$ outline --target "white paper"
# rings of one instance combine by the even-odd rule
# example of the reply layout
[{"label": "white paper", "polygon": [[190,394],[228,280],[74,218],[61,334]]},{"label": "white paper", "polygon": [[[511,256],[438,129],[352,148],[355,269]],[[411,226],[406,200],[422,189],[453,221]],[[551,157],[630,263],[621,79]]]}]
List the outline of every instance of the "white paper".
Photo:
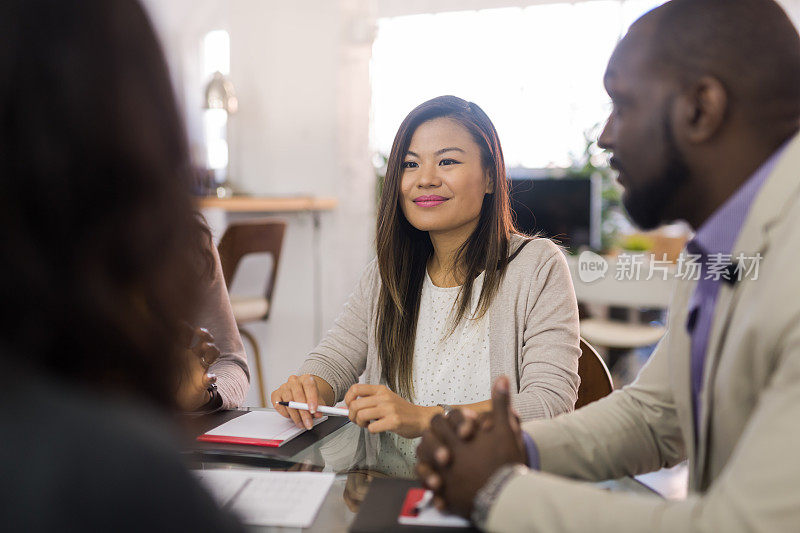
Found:
[{"label": "white paper", "polygon": [[221,506],[225,506],[240,517],[243,522],[250,525],[297,527],[303,528],[311,526],[335,478],[334,473],[300,472],[277,472],[246,470],[206,470],[193,472]]},{"label": "white paper", "polygon": [[238,474],[242,471],[220,469],[208,470],[192,471],[204,487],[209,491],[216,502],[222,507],[226,506],[233,498],[242,487],[246,479]]},{"label": "white paper", "polygon": [[[281,446],[296,436],[307,430],[303,428],[297,428],[292,420],[285,418],[275,411],[252,411],[233,419],[207,432],[207,435],[273,440],[283,441]],[[322,422],[328,418],[327,417],[314,419],[314,426]]]}]

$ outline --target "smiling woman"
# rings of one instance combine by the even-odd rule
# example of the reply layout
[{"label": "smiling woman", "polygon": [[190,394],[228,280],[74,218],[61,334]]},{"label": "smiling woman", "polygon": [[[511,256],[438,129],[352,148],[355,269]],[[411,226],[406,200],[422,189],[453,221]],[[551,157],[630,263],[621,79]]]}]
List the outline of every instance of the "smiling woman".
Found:
[{"label": "smiling woman", "polygon": [[[485,195],[493,193],[493,179],[484,169],[480,148],[467,129],[454,119],[438,118],[424,123],[418,127],[413,136],[402,169],[401,189],[403,214],[414,227],[422,231],[434,232],[438,237],[447,232],[463,243],[477,224]],[[425,194],[430,191],[439,194]]]},{"label": "smiling woman", "polygon": [[[291,400],[308,403],[312,413],[275,406],[282,414],[309,428],[316,406],[345,400],[351,420],[375,433],[391,431],[408,438],[417,437],[427,428],[433,416],[455,405],[468,405],[476,411],[490,410],[490,382],[501,374],[512,375],[512,401],[523,419],[547,418],[573,409],[577,393],[579,345],[577,304],[563,253],[549,240],[518,235],[512,224],[502,149],[494,125],[478,105],[453,96],[441,96],[417,106],[400,125],[389,159],[377,222],[377,257],[367,268],[336,323],[302,366],[300,376],[293,376],[272,394],[272,403]],[[403,446],[412,456],[414,447]]]}]

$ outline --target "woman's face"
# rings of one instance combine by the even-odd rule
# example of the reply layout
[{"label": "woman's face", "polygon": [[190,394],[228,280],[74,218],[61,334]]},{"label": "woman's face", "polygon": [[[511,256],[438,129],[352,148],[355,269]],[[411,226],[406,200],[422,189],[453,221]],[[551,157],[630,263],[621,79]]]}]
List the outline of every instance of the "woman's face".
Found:
[{"label": "woman's face", "polygon": [[421,124],[413,134],[404,162],[400,186],[403,212],[409,222],[417,229],[434,233],[462,232],[469,235],[477,224],[485,194],[492,192],[492,184],[489,175],[483,167],[480,148],[467,129],[457,122],[448,118],[437,118]]}]

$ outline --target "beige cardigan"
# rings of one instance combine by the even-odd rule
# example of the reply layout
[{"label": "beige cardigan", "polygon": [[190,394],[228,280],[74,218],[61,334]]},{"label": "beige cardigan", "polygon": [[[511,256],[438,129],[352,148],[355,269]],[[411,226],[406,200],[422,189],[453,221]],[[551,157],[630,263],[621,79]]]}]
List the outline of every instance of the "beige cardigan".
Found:
[{"label": "beige cardigan", "polygon": [[[490,369],[492,381],[503,374],[511,378],[513,404],[523,420],[548,418],[573,410],[578,390],[579,326],[576,300],[567,263],[560,249],[548,239],[537,238],[527,244],[510,263],[487,314],[490,332]],[[377,261],[373,260],[367,267],[340,315],[319,345],[309,355],[299,371],[321,377],[332,386],[337,402],[341,401],[349,387],[357,382],[363,372],[366,383],[380,384],[381,370],[375,334],[375,324],[380,283]],[[510,248],[513,253],[525,239],[513,235]]]}]

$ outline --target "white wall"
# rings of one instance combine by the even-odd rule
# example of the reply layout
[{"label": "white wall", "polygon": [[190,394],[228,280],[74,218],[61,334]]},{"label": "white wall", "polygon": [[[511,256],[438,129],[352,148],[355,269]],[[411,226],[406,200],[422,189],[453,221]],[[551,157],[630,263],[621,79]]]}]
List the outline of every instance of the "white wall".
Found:
[{"label": "white wall", "polygon": [[[200,116],[204,80],[200,80],[200,43],[205,32],[225,28],[231,35],[231,78],[239,98],[239,112],[229,119],[230,177],[237,187],[252,194],[275,195],[309,194],[338,197],[339,208],[321,216],[319,251],[320,288],[315,288],[314,265],[315,240],[310,214],[281,216],[289,222],[269,324],[251,327],[260,342],[267,375],[268,393],[298,367],[321,333],[330,326],[372,254],[375,180],[368,145],[370,91],[369,61],[374,30],[374,3],[368,0],[144,0],[162,37],[179,97],[185,109],[190,138],[196,150],[202,150]],[[231,289],[231,293],[257,293],[264,283],[266,262],[250,261],[242,269]],[[316,305],[321,306],[321,324],[314,323]],[[254,404],[257,390],[252,388],[248,399]]]},{"label": "white wall", "polygon": [[787,12],[793,20],[796,26],[800,27],[800,0],[778,0],[778,2]]},{"label": "white wall", "polygon": [[[377,12],[378,17],[391,17],[415,14],[501,8],[510,7],[523,7],[540,4],[567,3],[575,3],[583,1],[604,1],[602,0],[376,0]],[[792,16],[796,24],[800,22],[800,0],[777,0]]]}]

